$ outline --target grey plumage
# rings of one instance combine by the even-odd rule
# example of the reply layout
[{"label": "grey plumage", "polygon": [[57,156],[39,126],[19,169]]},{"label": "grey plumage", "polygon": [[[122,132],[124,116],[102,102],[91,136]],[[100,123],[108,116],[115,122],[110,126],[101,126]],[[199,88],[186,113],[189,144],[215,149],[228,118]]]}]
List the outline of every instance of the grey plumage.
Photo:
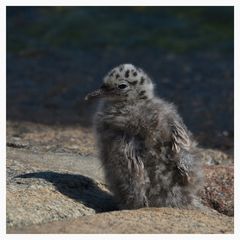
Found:
[{"label": "grey plumage", "polygon": [[191,134],[185,126],[174,105],[154,96],[154,87],[152,81],[144,71],[130,64],[123,64],[113,69],[105,76],[103,84],[101,88],[87,95],[86,99],[101,97],[104,98],[95,117],[94,123],[97,139],[100,158],[103,164],[107,181],[111,189],[122,208],[133,209],[147,206],[152,207],[187,207],[193,205],[193,200],[201,182],[201,170],[200,161],[198,158],[196,143],[193,139]]}]

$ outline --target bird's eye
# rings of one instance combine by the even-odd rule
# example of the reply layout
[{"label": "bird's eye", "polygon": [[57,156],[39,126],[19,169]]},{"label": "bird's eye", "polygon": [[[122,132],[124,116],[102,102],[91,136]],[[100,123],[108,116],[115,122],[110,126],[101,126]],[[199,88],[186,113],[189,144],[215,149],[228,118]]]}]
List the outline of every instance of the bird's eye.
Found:
[{"label": "bird's eye", "polygon": [[128,86],[125,84],[121,84],[117,86],[119,87],[117,88],[122,89],[124,89]]}]

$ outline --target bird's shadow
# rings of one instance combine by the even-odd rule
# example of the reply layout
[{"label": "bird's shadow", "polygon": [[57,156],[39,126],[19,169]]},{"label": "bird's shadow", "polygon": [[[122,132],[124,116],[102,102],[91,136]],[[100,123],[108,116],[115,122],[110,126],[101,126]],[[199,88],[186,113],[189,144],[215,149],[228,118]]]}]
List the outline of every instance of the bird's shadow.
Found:
[{"label": "bird's shadow", "polygon": [[36,178],[43,179],[53,184],[59,192],[75,200],[80,202],[86,206],[93,209],[97,212],[104,212],[118,210],[117,204],[113,196],[109,193],[101,189],[94,180],[85,176],[75,174],[61,173],[49,171],[43,172],[36,172],[24,174],[16,176],[16,178]]}]

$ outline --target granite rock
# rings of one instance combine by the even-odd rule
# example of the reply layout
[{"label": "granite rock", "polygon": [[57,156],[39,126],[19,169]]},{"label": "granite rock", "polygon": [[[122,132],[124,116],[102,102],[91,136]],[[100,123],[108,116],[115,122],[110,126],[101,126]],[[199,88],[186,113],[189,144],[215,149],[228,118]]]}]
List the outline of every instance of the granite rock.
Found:
[{"label": "granite rock", "polygon": [[234,216],[234,169],[233,165],[220,165],[218,166],[205,166],[204,168],[205,182],[204,187],[201,191],[200,194],[204,204],[218,211],[219,212],[229,216]]},{"label": "granite rock", "polygon": [[9,228],[49,222],[59,220],[74,218],[81,216],[90,215],[99,212],[117,210],[116,204],[111,194],[104,183],[100,181],[103,178],[102,173],[99,169],[99,164],[94,158],[68,154],[59,154],[37,153],[22,149],[7,148],[7,225]]},{"label": "granite rock", "polygon": [[73,234],[80,233],[92,233],[96,234],[111,233],[153,233],[157,234],[162,233],[197,233],[201,234],[224,233],[233,233],[233,218],[218,214],[217,215],[204,213],[194,210],[185,210],[166,208],[152,208],[150,209],[129,210],[121,211],[116,211],[107,213],[103,213],[90,216],[83,217],[68,221],[61,221],[48,224],[31,226],[20,229],[9,230],[8,233],[69,233]]},{"label": "granite rock", "polygon": [[224,165],[233,164],[233,153],[231,152],[228,153],[230,154],[227,154],[220,150],[212,149],[206,149],[200,148],[199,155],[200,153],[200,158],[201,158],[203,163],[206,165]]},{"label": "granite rock", "polygon": [[[116,233],[134,233],[178,233],[182,232],[189,233],[212,233],[231,232],[233,227],[232,220],[226,216],[221,214],[217,215],[214,211],[208,211],[202,212],[194,210],[160,209],[111,212],[118,209],[115,201],[108,189],[104,179],[103,170],[99,161],[96,157],[73,153],[61,152],[46,152],[27,147],[19,141],[18,145],[14,144],[7,148],[7,226],[8,232],[30,232],[47,231],[52,232],[63,231],[75,233],[99,233],[103,232]],[[208,206],[208,209],[214,209],[229,216],[233,216],[233,166],[225,165],[214,165],[210,166],[206,165],[204,169],[205,177],[205,184],[203,189],[200,194],[204,204]],[[158,224],[152,226],[150,215]],[[202,216],[200,223],[195,222]],[[178,220],[184,226],[177,225]],[[94,223],[95,228],[91,226],[90,221]],[[73,220],[72,226],[67,224]],[[40,227],[44,224],[48,224],[44,228]],[[185,220],[188,218],[193,220],[191,221]],[[144,219],[149,222],[141,222]],[[60,224],[66,224],[66,228]],[[147,227],[142,229],[142,225]],[[79,223],[81,226],[78,231]]]}]

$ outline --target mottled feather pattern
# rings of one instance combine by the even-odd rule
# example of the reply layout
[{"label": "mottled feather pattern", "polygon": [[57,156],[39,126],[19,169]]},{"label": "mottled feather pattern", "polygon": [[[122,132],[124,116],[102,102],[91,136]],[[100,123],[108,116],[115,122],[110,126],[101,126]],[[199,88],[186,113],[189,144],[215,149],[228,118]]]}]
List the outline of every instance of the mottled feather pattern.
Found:
[{"label": "mottled feather pattern", "polygon": [[171,128],[172,134],[172,150],[176,152],[180,152],[181,149],[186,149],[186,150],[190,148],[190,141],[188,133],[185,131],[187,131],[186,128],[183,123],[182,123],[175,121],[174,122],[172,125],[172,130]]},{"label": "mottled feather pattern", "polygon": [[[111,71],[104,79],[104,83],[110,86],[118,86],[119,82],[128,86],[126,90],[115,90],[119,91],[117,95],[103,101],[96,115],[94,123],[96,131],[100,159],[104,167],[106,179],[121,208],[131,209],[145,207],[187,207],[193,204],[193,199],[197,191],[201,185],[201,164],[199,159],[195,141],[193,140],[192,135],[183,122],[174,105],[154,96],[152,80],[142,71],[130,64],[125,64],[118,67]],[[129,84],[128,81],[137,81],[136,84]],[[128,95],[124,94],[128,90]],[[141,98],[144,94],[145,98]]]}]

